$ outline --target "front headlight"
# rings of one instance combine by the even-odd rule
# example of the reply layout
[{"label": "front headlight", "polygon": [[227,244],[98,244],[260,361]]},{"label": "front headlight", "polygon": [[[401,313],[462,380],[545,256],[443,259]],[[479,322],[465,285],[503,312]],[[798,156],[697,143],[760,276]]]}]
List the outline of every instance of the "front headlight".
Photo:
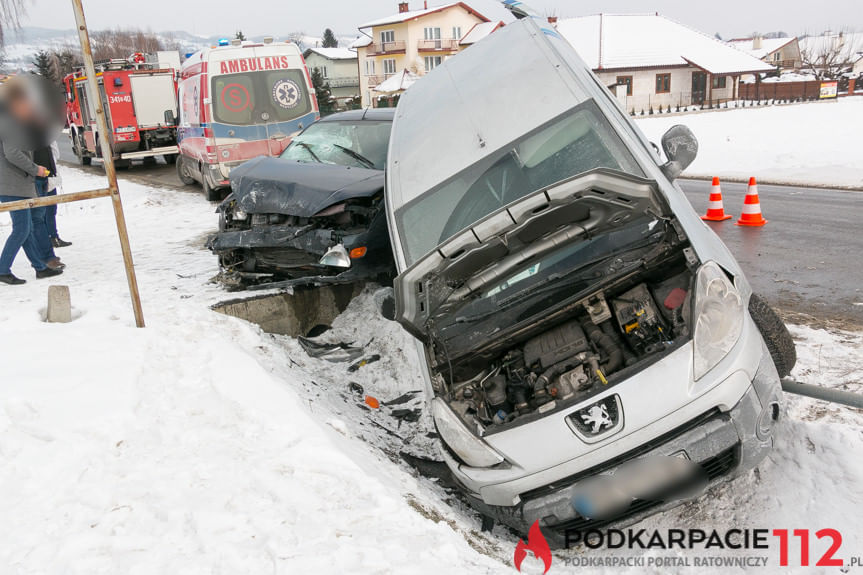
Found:
[{"label": "front headlight", "polygon": [[740,294],[720,267],[714,262],[707,262],[698,271],[696,283],[696,291],[694,315],[695,325],[693,340],[694,356],[694,376],[697,381],[717,365],[731,350],[741,336],[744,314],[744,308]]},{"label": "front headlight", "polygon": [[503,457],[496,452],[481,439],[475,436],[441,398],[435,398],[432,402],[432,414],[441,438],[466,464],[472,467],[491,467],[503,461]]}]

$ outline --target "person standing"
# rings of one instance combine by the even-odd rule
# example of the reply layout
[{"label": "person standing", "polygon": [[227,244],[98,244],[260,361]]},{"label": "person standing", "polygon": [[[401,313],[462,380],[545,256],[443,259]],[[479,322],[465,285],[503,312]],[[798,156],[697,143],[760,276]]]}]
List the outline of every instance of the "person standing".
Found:
[{"label": "person standing", "polygon": [[[36,197],[35,176],[48,177],[48,168],[36,164],[33,160],[33,152],[37,143],[34,134],[39,123],[38,113],[31,97],[26,80],[16,77],[0,87],[0,202],[9,202]],[[50,268],[41,260],[34,234],[30,209],[9,212],[12,220],[12,230],[0,254],[0,282],[12,285],[26,283],[12,274],[11,267],[19,251],[23,248],[39,279],[59,275],[63,270]]]},{"label": "person standing", "polygon": [[[50,144],[51,155],[50,158],[51,164],[41,164],[40,158],[38,149],[34,160],[37,164],[47,166],[52,173],[47,180],[47,192],[43,195],[48,196],[56,196],[62,184],[62,179],[57,169],[57,162],[59,159],[59,147],[56,140]],[[72,242],[66,241],[60,238],[58,231],[56,218],[57,214],[57,204],[46,206],[46,228],[52,244],[53,248],[59,248],[71,246]]]},{"label": "person standing", "polygon": [[[41,260],[51,269],[62,269],[66,267],[54,253],[54,245],[51,233],[52,221],[54,234],[56,236],[56,205],[35,207],[31,208],[33,231]],[[56,165],[50,145],[36,147],[33,156],[34,161],[37,165],[46,167],[50,176],[56,175]],[[49,191],[50,177],[36,176],[35,181],[36,192],[38,197],[43,197],[56,194],[56,190],[50,195]]]}]

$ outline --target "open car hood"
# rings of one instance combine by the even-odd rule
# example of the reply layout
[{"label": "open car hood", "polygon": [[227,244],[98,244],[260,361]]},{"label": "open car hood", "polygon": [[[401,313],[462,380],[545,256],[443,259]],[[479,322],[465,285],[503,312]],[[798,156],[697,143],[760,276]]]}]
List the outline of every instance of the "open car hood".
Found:
[{"label": "open car hood", "polygon": [[607,169],[599,168],[532,193],[496,211],[451,238],[417,262],[396,278],[394,286],[397,296],[396,319],[417,338],[426,339],[428,322],[445,314],[453,314],[476,295],[484,292],[520,269],[567,244],[581,241],[598,232],[624,226],[647,213],[659,218],[672,216],[664,197],[658,191],[656,182]]},{"label": "open car hood", "polygon": [[228,201],[236,200],[237,208],[247,213],[283,214],[304,217],[311,217],[328,207],[349,199],[370,197],[382,190],[384,186],[384,171],[317,163],[304,163],[268,157],[259,157],[244,163],[231,171],[230,178],[232,194]]}]

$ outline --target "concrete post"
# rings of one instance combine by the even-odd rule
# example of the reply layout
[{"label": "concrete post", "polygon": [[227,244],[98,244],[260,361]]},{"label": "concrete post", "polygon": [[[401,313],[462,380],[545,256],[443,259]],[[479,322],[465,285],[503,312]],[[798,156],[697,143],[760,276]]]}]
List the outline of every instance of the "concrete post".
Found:
[{"label": "concrete post", "polygon": [[47,322],[52,323],[68,323],[72,321],[70,291],[68,286],[58,285],[53,285],[48,288]]}]

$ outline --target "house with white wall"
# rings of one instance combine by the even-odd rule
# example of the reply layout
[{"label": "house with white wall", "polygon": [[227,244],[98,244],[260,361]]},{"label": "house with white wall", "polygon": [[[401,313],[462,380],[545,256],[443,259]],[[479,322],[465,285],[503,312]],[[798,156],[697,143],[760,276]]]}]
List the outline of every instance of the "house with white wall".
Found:
[{"label": "house with white wall", "polygon": [[558,20],[557,31],[569,41],[602,82],[616,94],[622,106],[630,113],[695,105],[717,104],[735,98],[741,75],[775,71],[774,67],[746,53],[736,49],[710,36],[657,14],[599,14],[590,16]]},{"label": "house with white wall", "polygon": [[349,48],[308,48],[304,53],[307,67],[311,71],[316,69],[320,71],[322,77],[329,86],[332,95],[336,102],[337,108],[342,109],[346,108],[349,102],[358,97],[360,84],[359,79],[357,53]]}]

